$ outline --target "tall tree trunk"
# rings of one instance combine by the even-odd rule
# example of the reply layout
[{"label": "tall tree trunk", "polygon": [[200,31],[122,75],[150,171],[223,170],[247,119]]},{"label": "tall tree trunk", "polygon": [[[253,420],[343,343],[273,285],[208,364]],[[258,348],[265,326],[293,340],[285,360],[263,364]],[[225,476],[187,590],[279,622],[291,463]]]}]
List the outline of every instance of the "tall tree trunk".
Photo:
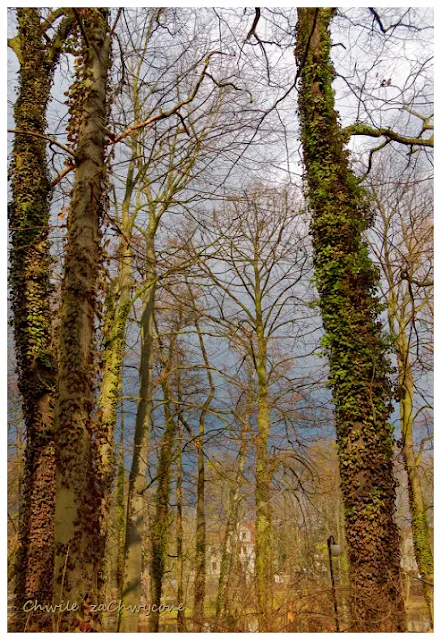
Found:
[{"label": "tall tree trunk", "polygon": [[[117,411],[120,398],[125,347],[126,326],[132,302],[131,297],[132,276],[131,272],[132,252],[130,243],[132,226],[130,216],[130,205],[135,183],[133,178],[134,162],[129,165],[124,198],[122,203],[121,230],[119,245],[119,260],[117,277],[108,283],[106,294],[106,310],[104,328],[105,349],[104,354],[104,371],[98,403],[98,419],[100,426],[100,436],[96,445],[96,457],[99,463],[101,492],[102,497],[99,516],[101,536],[104,542],[107,538],[108,522],[107,514],[108,508],[107,502],[112,490],[112,485],[115,473],[115,450],[114,439]],[[120,493],[122,484],[122,498],[124,502],[124,463],[120,460],[118,470],[117,502],[121,499]],[[124,508],[118,502],[117,513],[118,529],[118,540],[124,539]],[[121,592],[122,582],[121,564],[123,560],[119,555],[117,573],[118,592]],[[120,450],[122,446],[123,428],[123,419],[121,411],[121,431]],[[133,154],[136,148],[135,142],[133,146]]]},{"label": "tall tree trunk", "polygon": [[117,573],[116,578],[118,597],[121,597],[123,583],[124,567],[124,553],[125,531],[125,476],[124,453],[124,417],[123,408],[121,404],[121,426],[119,448],[119,455],[117,477],[117,502],[116,506],[117,524],[117,538],[118,542],[117,553]]},{"label": "tall tree trunk", "polygon": [[[205,433],[205,421],[207,412],[215,395],[215,388],[209,365],[208,355],[205,346],[203,337],[197,320],[194,321],[210,387],[210,391],[202,407],[199,422],[199,437],[197,443],[197,463],[198,467],[197,484],[196,527],[195,574],[193,618],[193,631],[202,632],[204,627],[206,583],[206,530],[205,507],[205,461],[204,457]],[[196,312],[195,302],[192,296],[193,308]],[[189,287],[189,294],[192,294]]]},{"label": "tall tree trunk", "polygon": [[[55,458],[53,438],[53,406],[56,381],[56,367],[52,341],[49,227],[51,192],[46,154],[47,143],[43,138],[23,133],[16,133],[13,146],[11,173],[11,200],[8,211],[11,231],[10,274],[10,288],[19,389],[22,396],[26,435],[25,465],[23,483],[23,505],[20,513],[19,546],[16,562],[16,601],[19,612],[26,600],[31,599],[47,605],[52,599],[53,537],[53,517],[55,505]],[[50,50],[44,35],[38,8],[17,8],[18,33],[14,49],[20,60],[18,97],[14,107],[15,126],[19,130],[45,134],[47,106],[59,49]],[[36,616],[36,620],[26,626],[28,630],[37,630],[42,622],[42,616]],[[22,632],[26,616],[18,615],[15,629]],[[66,32],[59,31],[61,45]]]},{"label": "tall tree trunk", "polygon": [[[160,337],[159,339],[163,369],[162,375],[166,376],[162,384],[164,404],[165,427],[161,444],[158,466],[158,486],[155,498],[155,514],[151,532],[152,548],[151,574],[152,582],[152,603],[158,607],[161,603],[163,580],[166,566],[167,548],[171,525],[169,510],[171,468],[173,452],[175,444],[176,424],[171,412],[168,373],[172,357],[174,337],[170,341],[170,348],[168,352],[168,357],[166,362]],[[153,611],[150,617],[150,632],[159,632],[159,611]]]},{"label": "tall tree trunk", "polygon": [[203,632],[205,606],[206,574],[206,533],[205,510],[205,471],[204,448],[205,427],[204,420],[201,419],[199,425],[199,438],[197,444],[197,493],[196,516],[196,532],[195,565],[194,602],[193,611],[193,631]]},{"label": "tall tree trunk", "polygon": [[[97,283],[101,261],[100,230],[105,184],[105,126],[107,114],[107,89],[110,41],[107,9],[93,9],[81,14],[82,31],[88,39],[83,41],[82,63],[79,67],[79,76],[73,86],[75,96],[71,110],[71,126],[75,128],[77,139],[75,151],[77,163],[68,222],[68,237],[63,284],[60,326],[58,397],[55,412],[56,471],[55,552],[54,593],[56,602],[68,599],[72,602],[82,602],[86,593],[91,600],[98,598],[99,578],[104,547],[100,529],[100,520],[102,493],[95,483],[88,483],[88,473],[92,455],[94,388],[95,317],[97,294]],[[78,615],[66,614],[63,619],[66,626],[79,624]],[[101,468],[98,460],[97,475],[99,485]]]},{"label": "tall tree trunk", "polygon": [[152,375],[153,359],[153,319],[156,283],[156,259],[154,241],[157,222],[151,217],[146,237],[146,259],[145,290],[142,297],[141,338],[140,383],[139,399],[137,410],[135,429],[134,449],[129,480],[125,542],[125,563],[122,602],[124,606],[120,620],[119,632],[138,632],[139,608],[141,597],[141,581],[143,564],[142,551],[142,536],[144,525],[146,479],[148,456],[148,441],[151,422],[153,387]]},{"label": "tall tree trunk", "polygon": [[[176,501],[177,505],[176,522],[177,566],[177,604],[183,604],[184,592],[184,568],[183,545],[184,540],[183,523],[183,511],[182,480],[183,473],[182,464],[182,440],[181,423],[178,416],[176,416],[177,422],[178,454],[177,463],[176,486]],[[179,608],[177,614],[177,632],[185,632],[185,612]],[[181,404],[179,372],[177,376],[178,394],[178,402]]]},{"label": "tall tree trunk", "polygon": [[311,230],[313,239],[315,274],[325,332],[324,344],[329,352],[330,380],[335,408],[337,437],[350,568],[352,630],[363,632],[405,631],[403,600],[400,593],[400,546],[398,530],[394,521],[395,501],[395,481],[393,475],[393,431],[389,421],[392,394],[385,342],[379,320],[380,309],[375,290],[379,279],[362,237],[370,222],[366,197],[350,168],[334,105],[332,82],[335,73],[330,58],[331,45],[329,27],[334,9],[298,9],[296,57],[301,83],[299,91],[299,111],[309,200],[313,215]]},{"label": "tall tree trunk", "polygon": [[254,267],[255,275],[255,292],[257,347],[257,364],[256,368],[258,385],[257,425],[256,448],[256,553],[255,564],[257,599],[259,614],[259,631],[271,631],[271,623],[273,570],[272,553],[271,510],[270,498],[271,472],[268,457],[268,442],[270,422],[268,395],[267,356],[267,344],[264,332],[264,326],[262,314],[262,302],[260,276],[258,265],[259,256],[256,254]]},{"label": "tall tree trunk", "polygon": [[218,590],[216,602],[216,609],[215,632],[221,632],[223,620],[225,614],[227,595],[227,588],[232,568],[232,561],[233,557],[232,550],[235,543],[234,537],[237,531],[237,512],[236,507],[238,499],[239,487],[237,484],[234,489],[230,489],[228,501],[228,511],[226,529],[222,544]]}]

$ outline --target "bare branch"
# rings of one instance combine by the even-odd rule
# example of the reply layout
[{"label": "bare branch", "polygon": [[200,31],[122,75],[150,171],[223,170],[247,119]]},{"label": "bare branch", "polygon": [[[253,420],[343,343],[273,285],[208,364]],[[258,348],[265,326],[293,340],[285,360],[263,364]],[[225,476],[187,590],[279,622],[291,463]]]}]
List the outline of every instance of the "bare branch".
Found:
[{"label": "bare branch", "polygon": [[261,15],[261,11],[260,8],[255,8],[255,16],[251,27],[246,37],[246,41],[250,39],[253,35],[257,37],[256,33],[256,29]]},{"label": "bare branch", "polygon": [[348,139],[354,135],[371,137],[376,138],[385,137],[391,141],[397,142],[409,146],[420,146],[433,148],[434,144],[434,138],[433,134],[430,138],[413,137],[400,134],[391,129],[381,127],[377,128],[364,124],[355,124],[347,127],[342,130],[343,135]]},{"label": "bare branch", "polygon": [[40,133],[28,130],[20,129],[8,129],[8,132],[20,135],[28,135],[44,139],[48,141],[52,145],[57,146],[70,155],[76,159],[77,157],[75,153],[68,147],[48,136]]}]

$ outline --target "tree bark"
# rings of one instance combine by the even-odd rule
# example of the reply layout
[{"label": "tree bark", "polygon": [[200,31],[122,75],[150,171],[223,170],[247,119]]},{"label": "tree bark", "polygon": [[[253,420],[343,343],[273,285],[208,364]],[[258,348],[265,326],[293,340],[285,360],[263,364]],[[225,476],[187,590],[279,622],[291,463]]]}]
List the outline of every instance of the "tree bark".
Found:
[{"label": "tree bark", "polygon": [[267,340],[264,327],[262,308],[262,298],[259,265],[259,256],[256,245],[256,254],[254,259],[256,323],[257,347],[257,360],[256,367],[258,387],[257,410],[256,463],[256,553],[255,564],[257,597],[259,613],[259,631],[271,631],[271,626],[273,569],[272,552],[271,513],[270,495],[271,481],[271,472],[268,457],[268,444],[270,421],[268,394],[267,354]]},{"label": "tree bark", "polygon": [[313,240],[315,276],[325,332],[324,343],[329,357],[331,386],[333,395],[350,570],[352,630],[362,632],[405,631],[403,602],[400,591],[400,546],[398,530],[394,521],[395,501],[395,481],[393,475],[393,431],[388,421],[391,410],[392,391],[386,354],[387,346],[379,320],[380,308],[376,294],[378,274],[371,261],[362,235],[371,222],[365,195],[350,168],[348,156],[334,106],[332,83],[334,72],[330,57],[331,45],[329,27],[334,9],[298,9],[296,57],[301,84],[299,91],[299,110],[309,201],[313,216],[311,230]]},{"label": "tree bark", "polygon": [[142,551],[142,534],[144,527],[144,509],[148,455],[148,442],[151,423],[153,384],[152,378],[153,356],[153,319],[156,284],[156,259],[154,241],[156,229],[156,221],[152,215],[146,237],[146,267],[141,326],[140,399],[138,403],[135,428],[134,450],[129,480],[125,542],[125,567],[122,600],[125,609],[121,615],[119,632],[138,632],[139,608],[141,597],[141,581],[143,564]]},{"label": "tree bark", "polygon": [[[11,234],[10,269],[10,287],[19,390],[22,396],[26,435],[25,463],[23,483],[23,505],[20,511],[19,546],[16,561],[16,605],[20,613],[25,600],[37,600],[41,604],[48,604],[52,601],[53,533],[53,517],[55,505],[55,457],[53,437],[53,410],[56,370],[52,331],[49,230],[51,192],[46,153],[47,141],[41,137],[16,133],[13,145],[11,170],[11,201],[8,209]],[[60,38],[59,46],[51,48],[45,39],[39,8],[17,8],[18,34],[13,48],[20,62],[18,98],[13,108],[16,129],[44,135],[46,128],[46,112],[55,67],[67,29],[65,17],[57,33]],[[36,631],[45,628],[41,616],[36,616],[26,629]],[[22,631],[27,617],[19,614],[16,620],[16,631]]]},{"label": "tree bark", "polygon": [[[100,573],[104,547],[100,529],[101,502],[103,498],[98,474],[97,482],[89,483],[89,474],[92,455],[92,440],[95,434],[91,416],[94,403],[94,383],[95,319],[97,295],[97,283],[101,260],[100,229],[105,189],[105,126],[107,115],[107,92],[110,40],[107,9],[92,9],[81,15],[82,29],[88,40],[83,40],[82,61],[77,79],[72,88],[75,95],[71,107],[71,129],[76,131],[76,171],[68,222],[68,240],[66,253],[61,306],[58,387],[58,396],[55,412],[56,473],[55,542],[54,594],[56,603],[68,599],[79,604],[98,597]],[[66,613],[63,617],[63,627],[73,628],[80,623],[79,616]]]},{"label": "tree bark", "polygon": [[[199,437],[197,443],[197,462],[198,466],[197,485],[196,528],[195,575],[193,617],[193,631],[202,632],[204,628],[206,583],[206,529],[205,506],[205,461],[204,457],[205,433],[205,418],[215,394],[215,388],[213,378],[210,370],[208,357],[202,333],[197,319],[194,321],[210,387],[209,393],[202,407],[199,420]],[[192,303],[195,313],[196,309],[194,297],[192,297]],[[189,286],[189,296],[193,295]]]},{"label": "tree bark", "polygon": [[[176,434],[176,426],[170,404],[169,381],[166,377],[162,384],[164,404],[165,427],[161,444],[158,466],[158,486],[155,498],[155,516],[151,531],[152,547],[151,575],[152,581],[152,603],[158,607],[161,603],[163,580],[166,566],[167,548],[171,525],[169,510],[171,466]],[[174,337],[170,341],[170,347],[167,360],[162,355],[163,367],[163,375],[167,376],[169,367],[172,360],[172,356]],[[150,617],[150,632],[159,632],[159,625],[160,617],[158,611],[153,611]]]}]

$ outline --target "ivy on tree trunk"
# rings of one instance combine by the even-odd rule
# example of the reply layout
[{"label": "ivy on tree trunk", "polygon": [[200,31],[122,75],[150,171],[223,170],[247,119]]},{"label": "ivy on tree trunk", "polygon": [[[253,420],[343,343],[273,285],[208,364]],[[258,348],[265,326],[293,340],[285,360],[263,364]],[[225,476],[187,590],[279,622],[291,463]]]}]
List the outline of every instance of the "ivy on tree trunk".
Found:
[{"label": "ivy on tree trunk", "polygon": [[296,57],[300,81],[298,105],[309,203],[312,210],[311,234],[313,239],[315,276],[325,334],[323,342],[329,358],[330,381],[333,397],[350,569],[352,630],[363,632],[387,632],[404,631],[404,608],[400,590],[400,538],[394,519],[395,503],[395,480],[393,474],[393,430],[388,421],[391,411],[392,390],[387,352],[388,348],[379,319],[381,309],[376,292],[379,276],[369,256],[363,233],[371,223],[366,196],[349,166],[349,159],[338,120],[332,86],[334,71],[330,56],[331,44],[329,27],[335,9],[306,8],[298,10]]},{"label": "ivy on tree trunk", "polygon": [[[11,182],[11,201],[8,209],[11,233],[10,278],[11,304],[19,389],[22,395],[26,435],[25,465],[23,481],[23,503],[20,515],[20,536],[15,571],[16,606],[19,612],[27,599],[37,600],[41,604],[49,604],[52,598],[53,533],[53,518],[55,503],[55,464],[53,434],[53,405],[56,380],[56,368],[52,340],[49,226],[51,191],[46,153],[47,141],[28,132],[44,135],[46,130],[46,113],[55,66],[66,30],[66,18],[57,33],[60,38],[58,45],[50,48],[50,41],[45,40],[39,8],[17,8],[18,33],[13,48],[20,62],[18,96],[14,106],[14,117],[17,130],[22,132],[15,135],[10,172]],[[34,616],[31,621],[19,615],[15,622],[18,631],[29,630],[41,630],[45,627],[41,616]]]},{"label": "ivy on tree trunk", "polygon": [[[104,500],[102,480],[106,475],[105,461],[94,458],[101,439],[106,436],[93,421],[94,394],[95,321],[97,309],[97,286],[101,263],[101,225],[106,178],[105,157],[105,126],[108,107],[108,73],[110,65],[110,39],[107,9],[92,8],[78,12],[79,29],[77,46],[80,63],[77,67],[77,77],[70,90],[70,108],[69,139],[75,144],[76,170],[68,221],[68,235],[61,302],[58,393],[55,415],[56,479],[54,596],[57,603],[63,599],[78,603],[86,614],[89,603],[97,601],[102,579],[102,566],[105,542],[101,529],[102,504]],[[80,627],[82,631],[90,630],[92,624],[76,612],[66,613],[61,621],[62,629]]]}]

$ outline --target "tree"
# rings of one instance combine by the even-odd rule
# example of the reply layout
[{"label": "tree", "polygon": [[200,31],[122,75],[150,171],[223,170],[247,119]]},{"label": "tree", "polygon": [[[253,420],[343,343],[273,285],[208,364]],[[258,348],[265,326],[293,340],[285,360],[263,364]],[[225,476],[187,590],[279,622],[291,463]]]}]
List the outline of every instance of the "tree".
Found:
[{"label": "tree", "polygon": [[399,537],[394,518],[395,481],[393,475],[393,432],[388,420],[391,410],[392,391],[386,341],[379,321],[380,307],[376,292],[378,277],[362,235],[370,223],[366,197],[350,167],[344,138],[337,119],[332,84],[334,72],[330,57],[331,44],[329,29],[334,9],[298,9],[296,57],[301,84],[299,90],[299,114],[309,202],[312,212],[311,232],[313,240],[315,274],[325,335],[323,342],[329,357],[330,380],[333,396],[350,568],[352,624],[357,631],[404,631],[404,610],[399,581]]},{"label": "tree", "polygon": [[227,508],[227,523],[222,545],[221,563],[216,603],[216,629],[222,630],[231,595],[228,591],[230,586],[232,572],[237,566],[237,553],[236,544],[239,516],[239,510],[241,499],[241,486],[244,480],[244,468],[247,450],[247,437],[250,427],[249,423],[253,410],[253,385],[250,378],[248,388],[245,393],[245,402],[243,402],[242,392],[238,403],[237,418],[240,425],[240,439],[238,459],[233,479],[229,483],[229,492]]},{"label": "tree", "polygon": [[[53,534],[53,520],[55,489],[55,465],[53,435],[53,408],[56,372],[53,344],[51,296],[51,260],[49,246],[49,220],[52,195],[47,160],[46,114],[55,69],[72,21],[71,16],[58,9],[44,18],[36,7],[17,9],[18,35],[7,42],[16,54],[20,64],[18,97],[14,106],[15,132],[11,169],[11,201],[8,209],[11,233],[10,274],[11,301],[19,388],[22,396],[26,436],[25,463],[23,482],[23,507],[20,514],[19,547],[16,559],[16,585],[17,607],[19,612],[27,599],[35,599],[42,603],[50,603],[52,598]],[[25,621],[22,615],[17,618],[17,630],[22,631]],[[54,28],[56,33],[49,35]]]},{"label": "tree", "polygon": [[[105,125],[107,118],[108,83],[111,37],[108,9],[91,9],[76,11],[79,62],[75,81],[70,90],[70,136],[74,144],[75,176],[68,221],[68,241],[65,260],[60,315],[60,334],[58,384],[58,395],[55,412],[56,480],[54,595],[56,603],[68,598],[73,602],[84,602],[83,607],[97,599],[100,585],[99,573],[104,549],[100,529],[100,474],[105,461],[93,460],[94,441],[102,437],[98,425],[94,424],[92,413],[94,402],[95,315],[97,311],[97,285],[101,260],[101,222],[105,205],[106,170],[105,165]],[[62,627],[75,628],[79,623],[78,616],[65,614]]]},{"label": "tree", "polygon": [[[164,423],[156,475],[158,479],[158,484],[155,496],[155,511],[151,527],[152,558],[151,563],[152,593],[152,601],[158,608],[161,604],[163,581],[166,568],[167,550],[170,532],[171,519],[169,511],[171,475],[173,458],[176,445],[177,424],[171,400],[171,387],[170,370],[179,366],[179,352],[176,345],[177,333],[181,329],[182,315],[178,310],[177,318],[170,326],[172,334],[168,342],[168,350],[164,344],[165,340],[160,336],[156,322],[161,366],[160,374],[163,402],[163,419]],[[150,625],[150,631],[159,633],[159,613],[157,610],[151,614]]]}]

